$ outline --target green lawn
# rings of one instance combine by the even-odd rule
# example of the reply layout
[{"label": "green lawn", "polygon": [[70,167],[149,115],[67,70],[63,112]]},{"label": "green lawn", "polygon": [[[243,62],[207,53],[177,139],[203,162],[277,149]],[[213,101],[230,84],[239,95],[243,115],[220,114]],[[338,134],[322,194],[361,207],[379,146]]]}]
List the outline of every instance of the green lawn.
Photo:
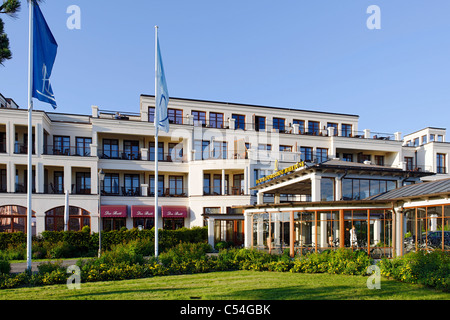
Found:
[{"label": "green lawn", "polygon": [[112,300],[116,299],[125,300],[176,300],[180,299],[231,300],[322,300],[369,299],[378,300],[399,299],[450,300],[450,294],[433,290],[417,285],[406,284],[382,278],[380,290],[369,290],[366,286],[367,277],[323,274],[309,274],[270,272],[240,271],[230,271],[188,275],[169,276],[132,280],[89,283],[81,283],[81,290],[68,290],[65,285],[58,285],[49,287],[21,288],[0,291],[0,300],[31,300],[35,299],[44,300]]}]

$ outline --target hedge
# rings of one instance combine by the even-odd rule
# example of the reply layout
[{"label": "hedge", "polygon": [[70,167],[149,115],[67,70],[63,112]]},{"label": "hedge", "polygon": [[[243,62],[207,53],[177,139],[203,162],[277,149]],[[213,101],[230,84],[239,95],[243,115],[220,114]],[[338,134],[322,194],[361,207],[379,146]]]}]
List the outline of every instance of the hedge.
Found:
[{"label": "hedge", "polygon": [[[99,237],[98,233],[91,233],[86,229],[83,231],[44,231],[39,237],[33,237],[33,246],[32,250],[34,259],[51,258],[51,259],[70,258],[94,256],[98,253]],[[154,255],[154,244],[150,245],[154,240],[154,229],[148,230],[140,230],[136,229],[102,232],[102,251],[110,250],[112,246],[137,240],[141,240],[141,246],[146,245],[146,255]],[[184,228],[176,230],[159,230],[159,247],[161,252],[174,246],[181,242],[194,243],[207,241],[207,227],[194,227],[190,229]],[[0,256],[8,260],[21,260],[26,258],[26,234],[19,232],[17,233],[0,233]]]},{"label": "hedge", "polygon": [[[80,260],[76,263],[81,271],[81,283],[89,282],[132,279],[178,274],[199,273],[218,271],[239,270],[247,270],[302,273],[327,273],[334,274],[367,275],[366,270],[374,261],[364,252],[354,252],[344,249],[322,253],[316,253],[293,259],[286,255],[274,255],[250,249],[222,249],[217,256],[207,256],[212,249],[207,243],[182,243],[162,253],[158,261],[153,258],[147,259],[143,257],[141,249],[135,245],[141,241],[135,240],[124,244],[112,245],[111,250],[106,252],[99,258]],[[420,280],[407,281],[419,283],[448,292],[449,288],[449,254],[444,252],[436,252],[432,254],[420,253],[402,258],[378,262],[383,275],[397,277],[406,273],[413,279],[416,274]],[[69,275],[59,263],[46,263],[39,267],[39,273],[33,275],[25,273],[16,275],[0,274],[0,289],[24,286],[34,286],[58,284],[65,284]]]}]

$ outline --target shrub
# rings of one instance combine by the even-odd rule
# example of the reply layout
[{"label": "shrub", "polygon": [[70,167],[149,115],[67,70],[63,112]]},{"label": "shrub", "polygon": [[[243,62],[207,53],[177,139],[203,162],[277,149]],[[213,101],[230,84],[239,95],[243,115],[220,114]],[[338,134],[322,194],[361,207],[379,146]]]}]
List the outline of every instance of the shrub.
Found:
[{"label": "shrub", "polygon": [[2,258],[0,258],[0,274],[9,274],[11,267],[9,261],[6,260]]},{"label": "shrub", "polygon": [[377,263],[383,276],[390,277],[396,280],[409,283],[416,283],[439,289],[448,292],[450,291],[450,254],[440,250],[436,250],[428,254],[426,251],[411,252],[401,257],[397,257],[393,259],[384,259]]},{"label": "shrub", "polygon": [[188,261],[204,259],[207,253],[213,251],[210,245],[206,243],[181,243],[176,246],[162,253],[159,257],[160,262],[164,265],[167,266]]}]

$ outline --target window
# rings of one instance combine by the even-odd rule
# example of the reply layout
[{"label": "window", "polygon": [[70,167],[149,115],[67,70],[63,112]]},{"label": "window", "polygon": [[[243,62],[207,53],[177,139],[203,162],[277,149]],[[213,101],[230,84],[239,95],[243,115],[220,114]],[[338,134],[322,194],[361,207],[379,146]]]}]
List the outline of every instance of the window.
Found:
[{"label": "window", "polygon": [[430,134],[430,142],[436,141],[435,140],[435,134]]},{"label": "window", "polygon": [[54,187],[53,185],[54,190],[52,190],[54,194],[63,194],[64,192],[64,172],[62,171],[55,171],[54,174]]},{"label": "window", "polygon": [[155,107],[149,107],[148,110],[148,115],[149,119],[148,121],[152,123],[154,123],[155,109]]},{"label": "window", "polygon": [[211,187],[210,178],[210,174],[204,174],[203,179],[203,194],[206,195],[210,195],[211,193]]},{"label": "window", "polygon": [[258,150],[264,150],[269,151],[273,150],[270,148],[272,147],[271,144],[258,144]]},{"label": "window", "polygon": [[184,191],[183,190],[183,176],[169,176],[169,195],[185,195]]},{"label": "window", "polygon": [[90,146],[92,142],[92,138],[88,137],[76,137],[76,155],[83,156],[90,156]]},{"label": "window", "polygon": [[212,156],[214,159],[227,159],[227,142],[218,141],[214,141],[213,143],[213,147]]},{"label": "window", "polygon": [[119,153],[118,140],[116,139],[103,139],[103,157],[106,158],[118,159],[119,157]]},{"label": "window", "polygon": [[106,173],[105,176],[102,189],[104,194],[112,194],[116,195],[119,194],[119,174],[115,173]]},{"label": "window", "polygon": [[308,121],[308,133],[312,135],[318,135],[320,131],[320,123],[315,121]]},{"label": "window", "polygon": [[[153,228],[154,226],[154,217],[144,218],[138,217],[140,218],[133,218],[133,224],[134,228],[138,228],[141,227],[146,230],[149,230]],[[124,220],[125,222],[125,219]]]},{"label": "window", "polygon": [[279,146],[279,151],[286,152],[292,152],[292,146],[282,145]]},{"label": "window", "polygon": [[54,136],[54,154],[69,155],[70,153],[70,137],[68,136]]},{"label": "window", "polygon": [[363,179],[344,178],[342,181],[342,190],[343,200],[361,200],[376,194],[381,193],[395,189],[397,185],[396,181],[390,180]]},{"label": "window", "polygon": [[221,195],[222,193],[222,175],[218,174],[214,174],[213,177],[213,194],[216,195]]},{"label": "window", "polygon": [[76,193],[79,194],[90,194],[91,192],[91,179],[90,172],[77,172],[76,175]]},{"label": "window", "polygon": [[413,167],[413,157],[404,157],[404,160],[406,164],[406,170],[411,170],[415,169]]},{"label": "window", "polygon": [[437,153],[437,158],[436,165],[437,169],[436,173],[446,173],[446,154]]},{"label": "window", "polygon": [[7,170],[5,169],[0,169],[0,192],[7,192]]},{"label": "window", "polygon": [[327,161],[328,157],[328,149],[324,148],[317,148],[316,151],[316,155],[318,163],[321,163]]},{"label": "window", "polygon": [[343,153],[342,160],[345,161],[349,162],[353,162],[353,154],[345,153]]},{"label": "window", "polygon": [[182,143],[169,143],[168,148],[169,146],[168,152],[169,150],[168,158],[168,162],[170,158],[171,161],[182,161],[183,159],[183,147]]},{"label": "window", "polygon": [[126,218],[102,218],[102,223],[103,231],[108,231],[119,230],[124,227],[126,227]]},{"label": "window", "polygon": [[139,141],[135,140],[124,140],[123,145],[124,143],[124,153],[122,154],[122,158],[125,159],[132,159],[130,160],[136,159],[140,159],[139,145]]},{"label": "window", "polygon": [[375,155],[375,164],[377,165],[384,166],[384,156],[380,155]]},{"label": "window", "polygon": [[313,155],[313,151],[312,147],[300,147],[301,160],[303,161],[307,161],[311,162],[312,160]]},{"label": "window", "polygon": [[[71,231],[80,231],[85,226],[90,226],[90,216],[89,212],[78,207],[69,206],[69,218],[68,229]],[[64,206],[60,206],[45,212],[45,231],[64,231]]]},{"label": "window", "polygon": [[163,218],[163,229],[166,230],[176,230],[181,228],[184,227],[184,218]]},{"label": "window", "polygon": [[295,120],[294,118],[293,123],[294,124],[298,124],[299,126],[299,132],[300,134],[304,134],[305,132],[305,121],[303,120]]},{"label": "window", "polygon": [[200,140],[195,140],[194,143],[194,148],[195,152],[194,157],[195,160],[205,160],[210,158],[210,141]]},{"label": "window", "polygon": [[[8,232],[6,233],[21,232],[26,233],[27,223],[26,224],[27,218],[27,209],[28,208],[14,205],[9,205],[0,207],[0,232]],[[35,219],[35,215],[34,211],[32,215]]]},{"label": "window", "polygon": [[[163,161],[164,159],[164,143],[162,142],[158,142],[158,161]],[[149,160],[151,161],[155,161],[155,142],[150,142],[149,145]]]},{"label": "window", "polygon": [[423,136],[422,136],[421,140],[422,138],[422,144],[426,144],[427,142],[427,136],[425,135]]},{"label": "window", "polygon": [[352,135],[352,125],[348,124],[342,124],[341,127],[341,131],[342,131],[341,135],[344,137],[351,137]]},{"label": "window", "polygon": [[178,124],[183,124],[183,118],[182,120],[183,112],[181,109],[173,109],[169,108],[168,111],[168,113],[169,123]]},{"label": "window", "polygon": [[358,155],[358,162],[360,163],[364,163],[364,161],[371,161],[371,155],[359,154]]},{"label": "window", "polygon": [[235,114],[234,115],[233,113],[232,118],[235,119],[235,129],[238,129],[245,130],[245,115]]},{"label": "window", "polygon": [[415,138],[413,144],[415,147],[419,146],[419,138]]},{"label": "window", "polygon": [[206,125],[206,112],[202,111],[192,111],[193,121],[194,119],[194,126],[197,122],[200,125]]},{"label": "window", "polygon": [[323,177],[320,179],[321,191],[321,201],[334,201],[334,193],[335,195],[334,188],[335,185],[334,178],[329,178]]},{"label": "window", "polygon": [[443,142],[443,135],[438,135],[437,138],[438,143],[439,142]]},{"label": "window", "polygon": [[233,183],[232,194],[235,195],[244,194],[244,174],[234,174],[233,177]]},{"label": "window", "polygon": [[203,209],[203,213],[207,215],[212,214],[221,214],[222,212],[221,207],[204,207]]},{"label": "window", "polygon": [[[164,194],[164,176],[162,175],[158,175],[158,196],[163,196]],[[150,181],[149,195],[152,196],[156,195],[155,194],[155,175],[153,174],[154,175],[150,175],[149,181]]]},{"label": "window", "polygon": [[124,177],[124,182],[123,195],[134,196],[140,195],[140,189],[139,174],[125,174]]},{"label": "window", "polygon": [[265,131],[265,117],[259,116],[255,116],[255,130],[258,131]]},{"label": "window", "polygon": [[219,113],[211,112],[209,114],[209,122],[210,127],[215,128],[221,128],[225,127],[222,125],[224,124],[223,119],[223,113]]},{"label": "window", "polygon": [[331,128],[330,127],[334,128],[334,136],[337,136],[338,134],[338,124],[336,123],[327,123],[327,128]]},{"label": "window", "polygon": [[210,141],[207,141],[203,140],[202,143],[202,155],[203,159],[209,159],[210,157]]},{"label": "window", "polygon": [[6,153],[6,133],[4,132],[0,132],[0,153]]},{"label": "window", "polygon": [[273,118],[273,128],[278,130],[280,132],[284,132],[285,130],[285,119],[281,118]]}]

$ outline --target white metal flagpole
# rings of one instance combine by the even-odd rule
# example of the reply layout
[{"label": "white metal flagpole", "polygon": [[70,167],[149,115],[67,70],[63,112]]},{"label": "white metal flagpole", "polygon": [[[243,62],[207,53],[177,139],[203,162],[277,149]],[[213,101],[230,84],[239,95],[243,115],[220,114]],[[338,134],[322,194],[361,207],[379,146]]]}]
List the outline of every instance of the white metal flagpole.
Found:
[{"label": "white metal flagpole", "polygon": [[33,71],[33,20],[34,0],[29,2],[29,41],[28,74],[28,142],[27,151],[28,155],[27,174],[27,244],[27,268],[31,273],[32,247],[32,171],[32,148],[33,144],[32,125],[32,114],[33,104],[32,95],[33,79],[32,75]]},{"label": "white metal flagpole", "polygon": [[159,182],[158,177],[158,142],[159,120],[159,116],[157,102],[158,78],[157,74],[158,72],[158,52],[157,54],[158,48],[157,49],[158,39],[158,26],[155,26],[155,113],[154,117],[155,133],[155,148],[154,146],[155,154],[155,170],[154,189],[155,203],[154,214],[155,226],[154,224],[155,232],[155,257],[157,258],[159,253],[158,221],[159,216],[158,197],[158,186]]}]

